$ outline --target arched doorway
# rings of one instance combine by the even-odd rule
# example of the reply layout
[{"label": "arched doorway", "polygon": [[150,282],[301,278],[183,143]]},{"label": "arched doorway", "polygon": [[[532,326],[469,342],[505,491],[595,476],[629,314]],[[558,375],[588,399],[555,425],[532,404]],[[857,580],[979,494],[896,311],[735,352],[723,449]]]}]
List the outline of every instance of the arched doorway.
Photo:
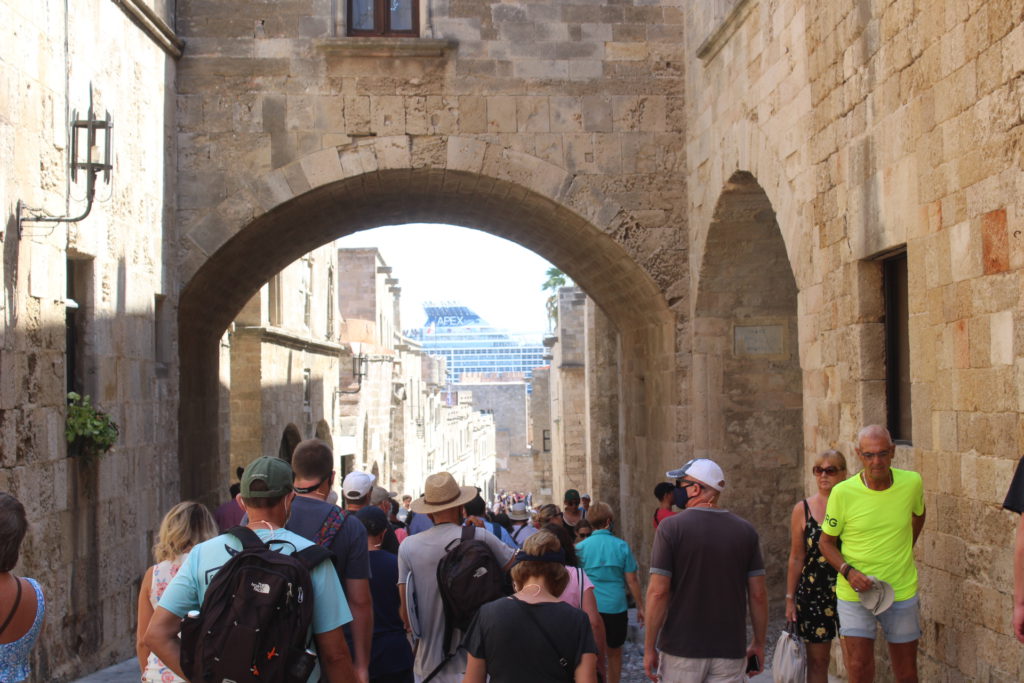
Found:
[{"label": "arched doorway", "polygon": [[694,418],[695,456],[711,457],[721,464],[728,478],[723,504],[753,523],[761,535],[771,598],[782,598],[789,541],[787,521],[793,504],[803,496],[802,378],[798,355],[797,288],[779,225],[767,195],[751,174],[738,171],[727,183],[716,208],[704,250],[694,316]]},{"label": "arched doorway", "polygon": [[[342,161],[329,173],[306,174],[302,183],[276,170],[253,184],[264,188],[266,195],[250,199],[263,205],[263,213],[238,215],[239,198],[233,198],[188,231],[186,261],[193,274],[181,294],[179,307],[181,378],[180,441],[182,495],[204,498],[221,478],[221,458],[208,454],[217,436],[217,340],[241,307],[268,278],[304,253],[335,238],[377,226],[408,223],[444,223],[480,229],[515,242],[534,251],[566,272],[600,306],[620,335],[623,362],[618,391],[627,397],[645,391],[645,401],[624,411],[620,432],[623,469],[627,474],[642,468],[660,469],[674,460],[678,437],[676,421],[667,418],[680,403],[673,316],[658,285],[612,235],[627,221],[620,207],[590,191],[575,187],[572,176],[541,160],[485,143],[473,142],[474,153],[467,154],[452,137],[445,167],[393,168],[362,171],[367,148],[374,144],[378,166],[393,153],[394,140],[386,139],[331,152]],[[635,489],[646,490],[646,474],[637,478]],[[632,494],[632,479],[627,475],[621,485]]]}]

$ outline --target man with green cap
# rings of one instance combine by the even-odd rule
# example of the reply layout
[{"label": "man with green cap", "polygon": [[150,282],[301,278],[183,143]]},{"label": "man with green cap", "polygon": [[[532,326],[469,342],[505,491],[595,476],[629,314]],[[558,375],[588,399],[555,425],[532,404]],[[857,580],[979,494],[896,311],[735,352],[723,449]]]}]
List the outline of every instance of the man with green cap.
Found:
[{"label": "man with green cap", "polygon": [[[193,548],[178,573],[168,586],[155,611],[145,637],[145,642],[169,668],[181,677],[179,632],[182,619],[191,611],[200,609],[208,587],[219,569],[243,547],[241,541],[231,534],[222,534]],[[240,502],[248,517],[247,525],[261,540],[280,552],[291,554],[312,545],[311,541],[285,529],[294,496],[291,465],[277,457],[260,457],[248,465],[241,478]],[[355,681],[356,676],[341,627],[352,619],[335,570],[329,561],[324,561],[311,572],[314,600],[312,630],[322,671],[315,669],[308,680],[317,682],[319,675],[331,683]]]}]

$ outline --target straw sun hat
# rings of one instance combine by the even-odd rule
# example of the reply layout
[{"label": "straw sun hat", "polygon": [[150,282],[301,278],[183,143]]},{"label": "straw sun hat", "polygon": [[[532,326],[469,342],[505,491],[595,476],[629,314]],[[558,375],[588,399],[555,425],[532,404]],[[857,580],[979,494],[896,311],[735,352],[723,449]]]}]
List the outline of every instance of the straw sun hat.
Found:
[{"label": "straw sun hat", "polygon": [[410,508],[414,513],[433,513],[463,505],[477,496],[477,487],[469,486],[459,486],[452,475],[447,472],[441,472],[429,476],[425,483],[424,494],[412,502]]}]

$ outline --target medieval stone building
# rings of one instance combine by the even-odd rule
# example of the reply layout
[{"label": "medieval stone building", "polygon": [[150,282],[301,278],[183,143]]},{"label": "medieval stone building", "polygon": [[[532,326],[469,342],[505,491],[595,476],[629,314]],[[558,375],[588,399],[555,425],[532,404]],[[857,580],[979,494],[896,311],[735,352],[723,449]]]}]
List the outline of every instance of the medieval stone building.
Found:
[{"label": "medieval stone building", "polygon": [[[614,430],[583,437],[602,441],[605,464],[591,494],[642,501],[666,469],[699,454],[720,459],[730,480],[724,503],[754,521],[763,534],[772,597],[782,597],[787,510],[808,487],[808,457],[831,446],[850,454],[859,425],[886,421],[899,439],[897,463],[923,473],[929,513],[917,552],[923,596],[922,679],[1020,680],[1024,664],[1009,629],[1013,524],[999,504],[1024,441],[1024,339],[1022,335],[1021,74],[1024,70],[1024,9],[1010,0],[964,2],[755,0],[422,0],[399,3],[410,15],[348,17],[348,2],[229,0],[39,2],[0,0],[0,188],[3,297],[0,306],[0,486],[25,501],[32,523],[18,571],[41,579],[52,607],[34,660],[36,681],[59,681],[131,655],[135,593],[160,515],[182,497],[213,501],[231,477],[222,431],[222,336],[262,285],[289,263],[344,234],[385,224],[443,222],[486,230],[531,248],[565,271],[594,302],[593,353],[606,361],[586,374],[593,413],[614,416]],[[66,390],[88,392],[122,427],[114,452],[97,459],[69,458],[63,438]],[[644,511],[623,504],[619,529],[644,555],[651,535]]]}]

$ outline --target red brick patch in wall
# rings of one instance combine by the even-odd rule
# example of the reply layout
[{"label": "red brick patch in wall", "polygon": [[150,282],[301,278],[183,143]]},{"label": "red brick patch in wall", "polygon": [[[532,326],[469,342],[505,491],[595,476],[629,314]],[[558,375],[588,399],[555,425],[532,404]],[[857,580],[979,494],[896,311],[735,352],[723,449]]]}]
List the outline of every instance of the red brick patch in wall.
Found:
[{"label": "red brick patch in wall", "polygon": [[1003,208],[984,214],[981,219],[982,231],[983,261],[985,274],[992,274],[1007,271],[1009,267],[1009,244],[1007,228],[1006,210]]}]

